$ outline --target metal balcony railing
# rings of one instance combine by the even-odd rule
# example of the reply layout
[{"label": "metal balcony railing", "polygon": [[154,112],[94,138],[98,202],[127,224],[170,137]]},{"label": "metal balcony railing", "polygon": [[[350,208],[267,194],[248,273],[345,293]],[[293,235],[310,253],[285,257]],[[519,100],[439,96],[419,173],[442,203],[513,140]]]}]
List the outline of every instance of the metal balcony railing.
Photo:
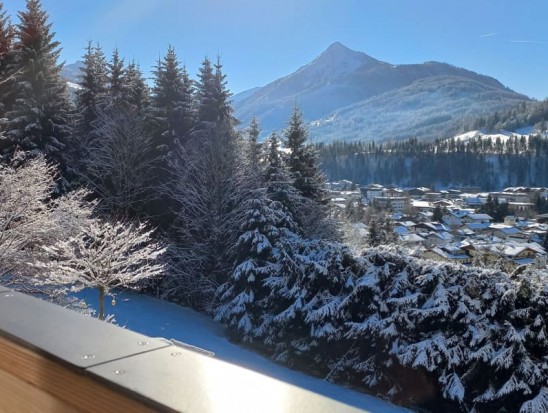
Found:
[{"label": "metal balcony railing", "polygon": [[152,338],[109,324],[30,296],[0,286],[0,412],[46,413],[51,412],[99,412],[103,413],[150,412],[183,412],[188,413],[229,412],[280,412],[319,413],[336,412],[340,413],[361,412],[361,410],[286,383],[177,345],[163,339]]}]

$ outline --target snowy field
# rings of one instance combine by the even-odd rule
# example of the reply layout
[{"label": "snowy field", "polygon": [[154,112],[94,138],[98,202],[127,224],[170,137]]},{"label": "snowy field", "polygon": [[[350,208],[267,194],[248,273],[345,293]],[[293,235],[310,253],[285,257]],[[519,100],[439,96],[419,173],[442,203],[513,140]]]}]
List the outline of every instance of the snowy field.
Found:
[{"label": "snowy field", "polygon": [[[182,307],[171,303],[134,293],[123,293],[116,296],[116,303],[113,307],[108,296],[105,305],[105,313],[114,315],[118,325],[122,326],[149,336],[174,339],[215,353],[215,357],[250,369],[347,404],[370,412],[387,413],[401,413],[410,411],[403,408],[394,406],[377,398],[330,383],[324,380],[312,377],[277,364],[255,353],[230,342],[223,336],[223,327],[210,318],[187,307]],[[77,294],[91,307],[95,308],[98,301],[98,293],[92,289]]]}]

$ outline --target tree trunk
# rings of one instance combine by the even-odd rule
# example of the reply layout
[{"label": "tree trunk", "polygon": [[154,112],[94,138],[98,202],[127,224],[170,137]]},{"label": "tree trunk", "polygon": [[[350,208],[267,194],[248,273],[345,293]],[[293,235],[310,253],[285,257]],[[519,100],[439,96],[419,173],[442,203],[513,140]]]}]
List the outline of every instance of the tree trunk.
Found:
[{"label": "tree trunk", "polygon": [[100,320],[104,320],[104,304],[105,288],[101,286],[100,288],[99,286],[99,313],[98,317]]}]

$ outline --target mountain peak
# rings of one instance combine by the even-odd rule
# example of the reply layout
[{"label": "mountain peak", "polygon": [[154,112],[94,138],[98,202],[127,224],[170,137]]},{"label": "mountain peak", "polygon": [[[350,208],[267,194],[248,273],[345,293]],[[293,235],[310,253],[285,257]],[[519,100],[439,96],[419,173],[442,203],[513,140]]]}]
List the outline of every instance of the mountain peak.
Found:
[{"label": "mountain peak", "polygon": [[298,74],[305,74],[310,79],[316,78],[316,81],[324,82],[330,80],[355,72],[360,67],[380,62],[362,52],[352,50],[339,42],[335,42],[328,47],[325,51],[318,56],[311,62],[297,71]]},{"label": "mountain peak", "polygon": [[326,49],[326,52],[331,51],[336,51],[340,50],[352,52],[353,50],[344,45],[340,42],[337,41],[333,43]]}]

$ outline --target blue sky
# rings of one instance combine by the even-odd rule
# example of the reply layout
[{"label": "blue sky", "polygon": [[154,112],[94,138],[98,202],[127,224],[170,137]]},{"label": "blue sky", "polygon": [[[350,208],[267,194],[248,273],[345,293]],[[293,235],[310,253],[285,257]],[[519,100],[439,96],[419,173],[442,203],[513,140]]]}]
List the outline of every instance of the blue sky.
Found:
[{"label": "blue sky", "polygon": [[[313,59],[332,43],[338,41],[353,49],[362,51],[380,60],[396,64],[417,63],[432,60],[445,62],[494,77],[514,90],[539,99],[548,98],[548,31],[546,27],[548,1],[468,0],[441,1],[423,0],[124,0],[43,0],[43,6],[48,11],[56,36],[63,46],[62,57],[68,64],[80,59],[88,40],[99,42],[108,55],[116,46],[127,60],[135,58],[148,73],[170,44],[174,46],[181,60],[194,75],[203,57],[221,57],[231,90],[236,93],[255,86],[261,86],[293,71]],[[25,0],[8,0],[3,2],[16,21],[15,11],[25,9]]]}]

